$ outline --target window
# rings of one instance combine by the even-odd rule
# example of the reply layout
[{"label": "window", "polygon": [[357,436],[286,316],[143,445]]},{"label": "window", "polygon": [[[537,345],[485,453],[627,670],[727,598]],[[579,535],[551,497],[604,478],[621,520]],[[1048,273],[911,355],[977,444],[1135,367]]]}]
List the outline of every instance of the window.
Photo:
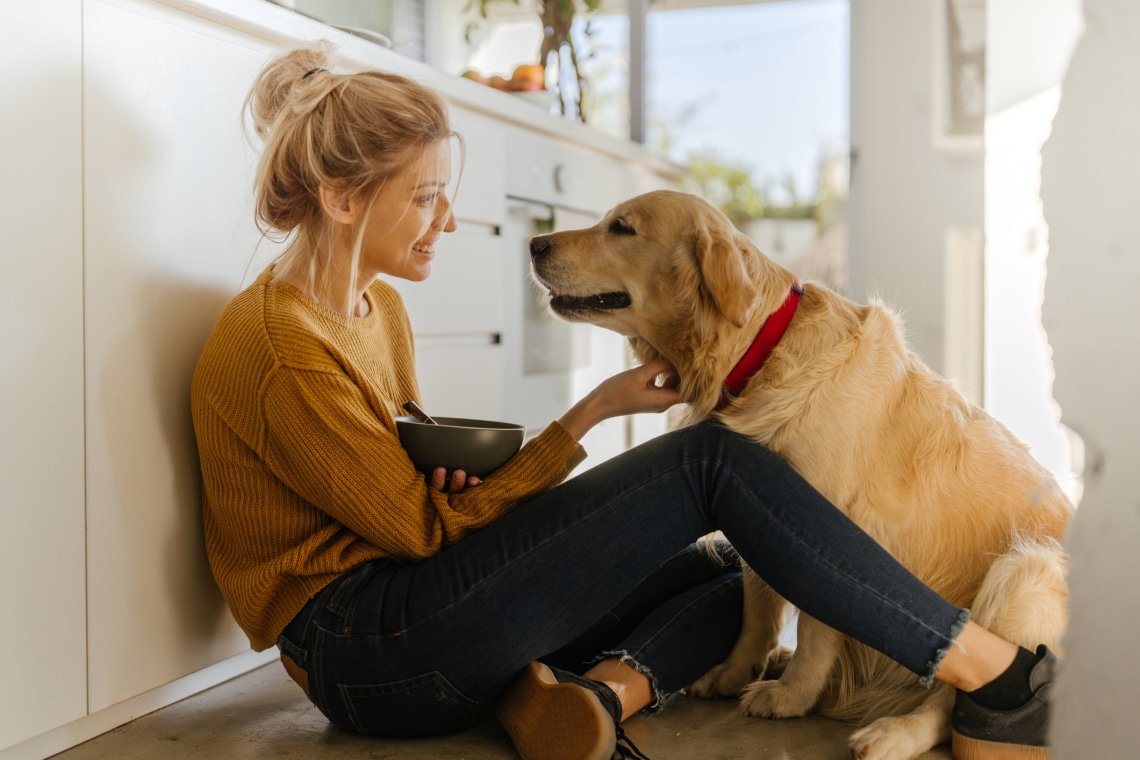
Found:
[{"label": "window", "polygon": [[[547,92],[517,92],[542,108],[579,119],[597,129],[627,138],[635,121],[648,146],[692,171],[685,188],[703,196],[722,209],[766,254],[803,276],[845,291],[847,254],[846,211],[849,159],[849,0],[787,0],[731,4],[695,0],[654,0],[644,12],[644,0],[603,2],[596,13],[584,10],[580,0],[571,29],[582,96],[566,54],[552,58],[545,71]],[[537,3],[486,0],[468,5],[462,35],[468,47],[463,57],[447,65],[502,88],[516,67],[538,63],[544,34]],[[645,93],[633,106],[644,103],[642,114],[631,113],[632,92]],[[630,80],[643,70],[643,82]],[[564,104],[554,93],[565,93]]]},{"label": "window", "polygon": [[646,142],[692,170],[688,188],[719,206],[766,254],[806,278],[824,281],[842,292],[846,283],[846,210],[849,142],[849,6],[847,0],[784,0],[779,2],[658,8],[648,13],[646,57]]}]

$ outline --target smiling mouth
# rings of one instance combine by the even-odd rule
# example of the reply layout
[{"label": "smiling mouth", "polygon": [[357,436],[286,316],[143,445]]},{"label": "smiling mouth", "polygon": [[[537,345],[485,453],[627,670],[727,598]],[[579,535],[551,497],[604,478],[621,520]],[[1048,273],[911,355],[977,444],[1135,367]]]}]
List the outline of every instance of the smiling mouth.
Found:
[{"label": "smiling mouth", "polygon": [[614,310],[626,308],[631,305],[631,299],[628,293],[622,292],[613,292],[582,296],[573,296],[559,293],[551,289],[550,294],[550,305],[556,312],[577,312],[591,310]]}]

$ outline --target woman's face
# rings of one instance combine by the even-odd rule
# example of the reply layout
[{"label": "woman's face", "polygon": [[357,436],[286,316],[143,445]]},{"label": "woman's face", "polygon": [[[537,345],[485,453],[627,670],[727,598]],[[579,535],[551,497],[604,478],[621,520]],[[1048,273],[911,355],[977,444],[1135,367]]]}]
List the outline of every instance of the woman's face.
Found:
[{"label": "woman's face", "polygon": [[421,160],[412,160],[405,169],[394,176],[377,196],[369,212],[362,240],[360,263],[362,280],[368,283],[380,273],[413,281],[422,281],[430,275],[437,243],[443,232],[451,232],[456,228],[450,202],[444,193],[451,176],[451,154],[449,141],[443,140],[426,149]]}]

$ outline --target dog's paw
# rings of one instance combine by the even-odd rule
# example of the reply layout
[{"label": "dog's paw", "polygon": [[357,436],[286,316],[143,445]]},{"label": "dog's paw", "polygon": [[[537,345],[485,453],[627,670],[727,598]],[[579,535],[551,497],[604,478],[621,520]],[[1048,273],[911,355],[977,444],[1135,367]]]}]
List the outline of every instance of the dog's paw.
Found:
[{"label": "dog's paw", "polygon": [[757,680],[748,685],[740,699],[741,709],[745,714],[756,717],[779,718],[787,718],[800,717],[808,713],[814,705],[817,695],[801,693],[779,681]]},{"label": "dog's paw", "polygon": [[849,743],[853,760],[911,760],[921,755],[934,745],[927,741],[924,747],[911,730],[906,720],[888,717],[880,719],[851,735]]},{"label": "dog's paw", "polygon": [[739,695],[744,687],[757,677],[756,667],[746,664],[742,665],[726,662],[713,668],[700,679],[686,689],[687,695],[706,698],[734,697]]}]

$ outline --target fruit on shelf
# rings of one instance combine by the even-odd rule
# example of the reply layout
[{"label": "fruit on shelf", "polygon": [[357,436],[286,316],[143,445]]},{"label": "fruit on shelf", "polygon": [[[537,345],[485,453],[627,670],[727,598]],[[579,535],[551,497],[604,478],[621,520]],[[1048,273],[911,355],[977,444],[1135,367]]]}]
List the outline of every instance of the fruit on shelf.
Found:
[{"label": "fruit on shelf", "polygon": [[516,67],[507,83],[507,90],[512,91],[536,91],[545,89],[545,68],[538,64],[523,64]]},{"label": "fruit on shelf", "polygon": [[545,90],[545,70],[540,64],[522,64],[515,68],[510,78],[505,78],[498,75],[486,77],[476,71],[469,69],[462,73],[462,77],[501,91],[518,92],[532,92]]}]

